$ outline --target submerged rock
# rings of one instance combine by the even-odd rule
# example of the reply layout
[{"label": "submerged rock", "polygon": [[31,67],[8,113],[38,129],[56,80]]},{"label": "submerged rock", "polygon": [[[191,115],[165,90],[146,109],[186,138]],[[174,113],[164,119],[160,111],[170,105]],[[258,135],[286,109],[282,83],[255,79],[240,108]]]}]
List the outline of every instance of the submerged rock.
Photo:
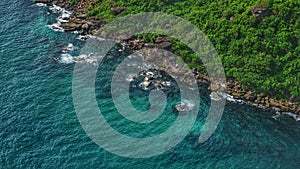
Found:
[{"label": "submerged rock", "polygon": [[163,88],[163,86],[162,82],[159,81],[154,84],[155,88],[159,89]]},{"label": "submerged rock", "polygon": [[188,113],[193,109],[195,105],[193,101],[189,100],[184,100],[181,102],[177,103],[174,107],[176,111],[179,115],[183,115]]},{"label": "submerged rock", "polygon": [[151,83],[150,81],[145,81],[141,83],[140,84],[139,86],[144,90],[146,90],[150,87]]}]

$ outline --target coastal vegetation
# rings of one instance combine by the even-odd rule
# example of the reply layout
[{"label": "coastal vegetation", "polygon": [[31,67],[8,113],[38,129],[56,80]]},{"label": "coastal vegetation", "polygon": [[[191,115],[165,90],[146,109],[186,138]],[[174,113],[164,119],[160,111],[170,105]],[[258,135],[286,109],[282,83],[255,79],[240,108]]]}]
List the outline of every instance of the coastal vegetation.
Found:
[{"label": "coastal vegetation", "polygon": [[[300,14],[300,1],[288,0],[220,0],[216,1],[198,0],[145,0],[141,1],[137,0],[97,0],[95,5],[87,11],[88,15],[104,19],[109,22],[126,15],[143,12],[163,12],[181,17],[189,21],[198,27],[208,37],[215,47],[221,58],[227,78],[236,80],[241,84],[243,88],[259,93],[261,92],[281,100],[299,101],[300,89],[300,22],[299,18]],[[196,55],[186,46],[173,39],[169,39],[172,43],[172,49],[176,54],[180,55],[189,66],[196,67],[199,71],[204,73],[205,71]],[[149,42],[153,42],[158,35],[148,34],[137,36]],[[123,10],[116,13],[111,9],[118,8]],[[78,0],[71,0],[74,2]]]}]

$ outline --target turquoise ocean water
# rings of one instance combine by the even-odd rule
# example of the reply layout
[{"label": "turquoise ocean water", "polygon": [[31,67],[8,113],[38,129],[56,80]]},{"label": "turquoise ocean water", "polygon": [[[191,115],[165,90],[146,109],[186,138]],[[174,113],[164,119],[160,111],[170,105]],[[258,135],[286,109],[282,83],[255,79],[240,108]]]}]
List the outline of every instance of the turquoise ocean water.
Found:
[{"label": "turquoise ocean water", "polygon": [[[295,169],[300,167],[300,123],[288,117],[283,117],[279,120],[275,120],[271,117],[274,113],[242,105],[227,102],[222,119],[215,133],[205,144],[198,144],[198,138],[209,108],[209,93],[200,84],[201,103],[197,120],[189,134],[178,145],[161,155],[142,159],[132,159],[118,156],[106,151],[93,142],[85,133],[77,118],[72,99],[72,76],[74,65],[60,63],[52,59],[60,56],[64,47],[71,43],[75,46],[74,55],[78,54],[84,42],[77,40],[77,35],[73,34],[53,31],[46,26],[55,23],[57,15],[48,12],[48,8],[36,6],[31,0],[15,0],[7,1],[1,0],[0,5],[0,114],[0,168],[137,168],[273,168],[280,168]],[[121,117],[116,110],[109,94],[110,88],[109,81],[113,71],[110,67],[104,67],[98,70],[96,82],[96,92],[98,104],[102,109],[106,119],[111,124],[113,128],[127,135],[137,137],[144,137],[154,135],[161,132],[170,126],[176,117],[172,108],[172,99],[176,101],[176,93],[169,94],[171,101],[163,115],[155,122],[148,125],[137,125],[129,122]],[[145,93],[133,90],[131,94],[132,102],[138,109],[145,110],[148,105]],[[117,48],[111,51],[106,63],[116,63],[127,55],[123,52],[118,52]]]}]

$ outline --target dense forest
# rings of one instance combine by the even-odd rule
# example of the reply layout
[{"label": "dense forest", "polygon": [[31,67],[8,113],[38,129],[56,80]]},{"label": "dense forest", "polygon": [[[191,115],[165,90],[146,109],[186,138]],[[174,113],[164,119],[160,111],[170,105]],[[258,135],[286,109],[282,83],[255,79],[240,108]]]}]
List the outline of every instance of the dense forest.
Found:
[{"label": "dense forest", "polygon": [[[252,90],[255,92],[262,92],[281,100],[286,100],[299,101],[300,89],[300,18],[300,1],[294,0],[218,0],[214,1],[210,0],[126,0],[97,0],[96,6],[88,10],[88,15],[93,15],[104,18],[109,22],[126,15],[142,12],[163,12],[181,17],[189,21],[198,27],[208,37],[215,47],[222,60],[227,78],[232,78],[238,81],[244,88]],[[205,71],[195,54],[186,46],[176,40],[170,39],[173,43],[172,48],[174,52],[181,56],[186,63],[192,67],[196,67],[200,72]],[[126,10],[117,15],[112,12],[111,7],[126,6]],[[153,41],[158,35],[141,35],[139,36],[148,41]]]}]

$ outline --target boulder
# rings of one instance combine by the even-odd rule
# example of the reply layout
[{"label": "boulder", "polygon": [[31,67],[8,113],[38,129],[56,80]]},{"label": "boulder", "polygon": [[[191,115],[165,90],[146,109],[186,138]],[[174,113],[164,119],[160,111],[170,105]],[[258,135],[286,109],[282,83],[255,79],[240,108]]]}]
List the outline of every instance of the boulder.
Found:
[{"label": "boulder", "polygon": [[77,16],[77,18],[82,19],[86,19],[87,17],[87,15],[85,14],[81,14]]},{"label": "boulder", "polygon": [[210,87],[209,85],[209,90],[215,91],[219,89],[220,87],[220,85],[215,83],[211,83]]},{"label": "boulder", "polygon": [[244,95],[244,99],[248,101],[255,101],[256,97],[256,94],[250,91],[248,92]]},{"label": "boulder", "polygon": [[150,43],[145,43],[144,46],[148,48],[154,48],[156,46],[154,44]]},{"label": "boulder", "polygon": [[221,86],[218,90],[218,91],[223,92],[227,92],[226,87]]},{"label": "boulder", "polygon": [[155,43],[159,43],[166,42],[169,40],[165,37],[157,37],[155,41]]},{"label": "boulder", "polygon": [[242,94],[238,93],[235,91],[233,91],[232,94],[234,99],[241,99]]},{"label": "boulder", "polygon": [[82,24],[84,21],[80,19],[76,19],[72,21],[75,22],[77,24]]},{"label": "boulder", "polygon": [[282,112],[283,111],[288,111],[291,110],[287,107],[283,105],[282,104],[280,108]]},{"label": "boulder", "polygon": [[157,44],[154,46],[160,49],[171,50],[171,48],[172,44],[169,42],[164,42]]},{"label": "boulder", "polygon": [[126,7],[121,6],[119,7],[111,8],[111,11],[116,15],[120,14],[121,13],[126,10]]},{"label": "boulder", "polygon": [[271,106],[276,107],[281,107],[281,106],[280,102],[278,102],[273,99],[269,99],[270,103]]},{"label": "boulder", "polygon": [[77,24],[77,23],[72,22],[70,23],[66,23],[62,25],[66,32],[67,31],[71,31],[80,30],[81,26],[81,24]]},{"label": "boulder", "polygon": [[193,101],[187,100],[182,100],[184,101],[177,103],[178,104],[174,105],[174,108],[177,114],[180,115],[185,115],[189,113],[194,107],[195,105]]},{"label": "boulder", "polygon": [[255,5],[257,6],[253,6],[252,9],[252,15],[254,16],[258,16],[256,17],[260,20],[264,18],[269,16],[271,13],[269,9],[261,7],[262,6]]},{"label": "boulder", "polygon": [[92,22],[88,21],[85,23],[91,26],[96,25]]},{"label": "boulder", "polygon": [[222,97],[221,96],[216,93],[218,92],[212,92],[210,96],[212,97],[210,98],[216,101],[218,101],[222,99]]},{"label": "boulder", "polygon": [[131,36],[126,34],[122,34],[117,37],[124,41],[127,41],[131,39],[133,37]]},{"label": "boulder", "polygon": [[89,27],[89,25],[87,24],[83,24],[82,26],[82,30],[83,29],[87,30]]},{"label": "boulder", "polygon": [[166,29],[171,29],[172,28],[172,24],[167,24],[163,27]]}]

